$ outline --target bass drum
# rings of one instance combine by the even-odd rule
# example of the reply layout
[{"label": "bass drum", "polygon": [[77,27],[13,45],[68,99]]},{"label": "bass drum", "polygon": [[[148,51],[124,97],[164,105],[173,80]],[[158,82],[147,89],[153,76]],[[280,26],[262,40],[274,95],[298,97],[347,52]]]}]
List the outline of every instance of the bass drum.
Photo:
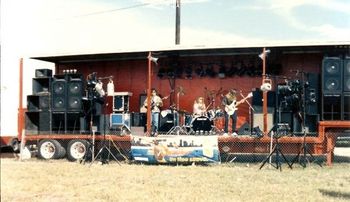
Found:
[{"label": "bass drum", "polygon": [[192,129],[196,132],[197,131],[209,131],[207,132],[211,131],[213,125],[213,121],[211,121],[208,117],[202,116],[194,118],[191,124]]}]

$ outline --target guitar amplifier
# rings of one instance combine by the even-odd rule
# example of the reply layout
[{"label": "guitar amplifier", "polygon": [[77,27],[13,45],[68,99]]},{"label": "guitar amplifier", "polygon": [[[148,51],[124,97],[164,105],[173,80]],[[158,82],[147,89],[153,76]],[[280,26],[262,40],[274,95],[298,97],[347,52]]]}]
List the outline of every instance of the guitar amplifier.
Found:
[{"label": "guitar amplifier", "polygon": [[116,127],[122,127],[124,126],[128,128],[130,132],[131,118],[131,117],[129,113],[115,113],[110,115],[110,126],[111,128]]}]

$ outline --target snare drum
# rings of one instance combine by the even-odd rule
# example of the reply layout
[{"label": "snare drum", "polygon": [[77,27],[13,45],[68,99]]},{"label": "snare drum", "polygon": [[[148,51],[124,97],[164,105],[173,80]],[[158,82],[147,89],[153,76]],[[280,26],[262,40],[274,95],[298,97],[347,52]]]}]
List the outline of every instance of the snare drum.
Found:
[{"label": "snare drum", "polygon": [[194,132],[195,131],[211,131],[213,125],[213,121],[211,121],[208,117],[202,116],[194,118],[191,124],[191,126]]}]

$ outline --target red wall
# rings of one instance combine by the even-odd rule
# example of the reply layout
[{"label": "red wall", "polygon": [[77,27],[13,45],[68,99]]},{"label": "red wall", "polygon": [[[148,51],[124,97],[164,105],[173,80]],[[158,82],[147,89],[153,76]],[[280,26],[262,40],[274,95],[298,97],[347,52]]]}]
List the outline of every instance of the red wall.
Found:
[{"label": "red wall", "polygon": [[[153,66],[153,73],[152,86],[156,88],[162,96],[169,95],[171,89],[170,84],[168,79],[159,79],[157,75],[159,68],[166,68],[172,64],[176,60],[178,64],[184,67],[193,64],[193,79],[176,79],[175,84],[175,91],[180,86],[184,88],[185,95],[180,97],[180,109],[186,110],[192,113],[192,105],[196,97],[201,96],[206,97],[206,93],[213,90],[217,91],[222,88],[222,94],[226,93],[229,89],[234,88],[240,90],[245,95],[254,88],[259,88],[261,84],[261,77],[237,76],[221,79],[217,77],[211,78],[207,76],[203,78],[198,77],[194,70],[201,64],[223,64],[227,66],[235,65],[239,63],[243,64],[248,63],[257,68],[262,68],[260,59],[256,56],[214,56],[212,57],[183,57],[175,59],[159,58],[159,66]],[[97,77],[102,77],[114,75],[115,92],[128,91],[133,93],[130,102],[130,110],[133,112],[139,112],[139,95],[146,92],[147,84],[147,59],[143,60],[129,60],[105,62],[74,63],[70,64],[58,64],[58,72],[62,72],[65,69],[76,69],[85,76],[93,72],[97,72]],[[276,62],[280,63],[282,67],[280,77],[287,77],[291,79],[299,79],[298,75],[290,70],[297,69],[307,72],[320,73],[321,65],[323,55],[319,54],[282,54],[277,58],[270,58]],[[239,109],[239,116],[248,116],[248,104],[242,104]],[[164,101],[164,109],[170,106],[170,98]],[[216,106],[220,105],[221,99],[220,93],[216,100]],[[277,83],[281,83],[285,80],[280,78],[275,78]],[[216,72],[218,71],[219,65],[214,65]],[[104,88],[106,88],[107,80],[104,83]]]}]

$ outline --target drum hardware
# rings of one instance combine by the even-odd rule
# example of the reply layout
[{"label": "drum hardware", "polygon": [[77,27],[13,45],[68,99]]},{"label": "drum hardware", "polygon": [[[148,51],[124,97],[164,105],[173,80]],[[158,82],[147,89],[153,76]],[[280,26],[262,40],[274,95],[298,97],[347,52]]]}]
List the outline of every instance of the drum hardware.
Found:
[{"label": "drum hardware", "polygon": [[[185,95],[185,94],[184,90],[182,86],[179,86],[177,89],[178,91],[176,95],[177,97],[176,107],[174,111],[173,109],[174,117],[174,126],[165,134],[168,135],[174,134],[178,135],[182,134],[183,135],[188,135],[186,126],[182,123],[179,122],[181,122],[180,119],[182,120],[183,119],[179,117],[182,116],[187,113],[185,110],[180,110],[180,101],[179,97]],[[175,117],[178,117],[178,121],[176,123],[175,121]]]},{"label": "drum hardware", "polygon": [[208,118],[209,117],[203,116],[198,116],[200,117],[195,117],[192,122],[191,125],[192,130],[195,131],[196,134],[201,134],[206,132],[209,133],[212,129],[213,125],[213,121]]},{"label": "drum hardware", "polygon": [[[182,125],[179,124],[180,114],[178,111],[173,111],[174,115],[174,126],[165,134],[168,135],[174,134],[179,135],[188,135],[187,130],[185,126],[185,125],[182,124]],[[178,117],[178,121],[176,121],[176,117]],[[183,115],[182,113],[181,115]]]}]

